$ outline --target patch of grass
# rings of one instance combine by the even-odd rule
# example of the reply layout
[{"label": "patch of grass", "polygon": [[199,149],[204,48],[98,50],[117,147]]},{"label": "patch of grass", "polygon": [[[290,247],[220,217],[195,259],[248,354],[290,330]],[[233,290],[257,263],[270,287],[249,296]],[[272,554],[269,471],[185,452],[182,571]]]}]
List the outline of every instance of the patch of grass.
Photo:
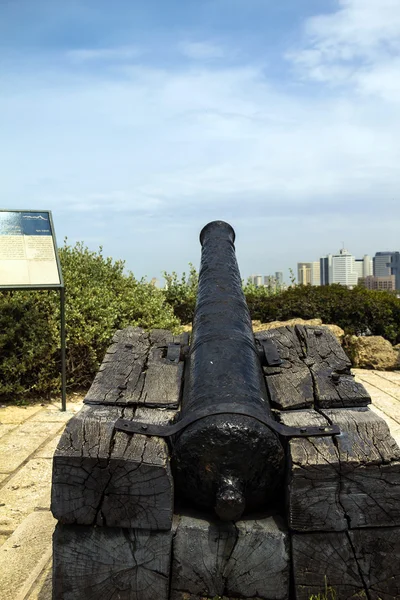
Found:
[{"label": "patch of grass", "polygon": [[314,594],[310,596],[309,600],[336,600],[337,598],[335,590],[330,586],[328,586],[328,582],[325,576],[325,588],[323,592],[316,595],[314,595]]}]

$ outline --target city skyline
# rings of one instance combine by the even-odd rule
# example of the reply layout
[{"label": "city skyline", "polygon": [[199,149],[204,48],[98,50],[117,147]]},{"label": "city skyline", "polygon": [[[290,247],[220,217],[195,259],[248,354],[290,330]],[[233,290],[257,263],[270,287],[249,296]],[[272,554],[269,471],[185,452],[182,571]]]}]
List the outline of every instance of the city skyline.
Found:
[{"label": "city skyline", "polygon": [[[269,275],[264,275],[264,273],[253,273],[244,278],[245,282],[249,280],[257,286],[266,285],[271,282],[278,281],[286,285],[295,278],[296,284],[311,285],[324,285],[323,280],[328,275],[323,273],[323,261],[331,261],[332,257],[351,257],[354,261],[354,275],[357,279],[376,278],[387,278],[392,268],[388,268],[387,264],[391,262],[391,256],[394,256],[393,270],[393,277],[397,278],[397,289],[400,289],[399,255],[400,251],[396,250],[387,251],[377,250],[373,255],[365,254],[359,258],[348,250],[343,245],[336,254],[332,253],[321,255],[318,260],[310,261],[301,261],[296,263],[296,267],[290,268],[290,276],[288,281],[283,275],[283,271],[275,272]],[[379,286],[372,280],[368,282],[371,286],[387,288],[387,282],[379,281]],[[348,285],[356,285],[356,279]],[[324,269],[328,268],[327,262]]]}]

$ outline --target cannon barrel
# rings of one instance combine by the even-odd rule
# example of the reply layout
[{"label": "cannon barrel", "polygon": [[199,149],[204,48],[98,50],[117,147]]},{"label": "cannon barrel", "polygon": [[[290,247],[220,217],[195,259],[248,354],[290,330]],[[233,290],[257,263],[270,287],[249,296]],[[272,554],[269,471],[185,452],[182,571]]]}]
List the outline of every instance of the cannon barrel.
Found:
[{"label": "cannon barrel", "polygon": [[[270,415],[271,411],[261,365],[255,343],[250,316],[242,288],[240,275],[235,254],[235,233],[230,225],[222,221],[214,221],[205,226],[200,235],[202,250],[198,292],[190,350],[186,365],[181,418],[193,413],[206,410],[208,415],[189,425],[174,441],[173,464],[176,486],[185,497],[199,506],[214,509],[222,520],[238,520],[245,509],[261,509],[266,503],[280,483],[283,471],[284,453],[278,436],[266,425],[250,415]],[[227,408],[225,414],[214,414],[222,411],[221,407]]]}]

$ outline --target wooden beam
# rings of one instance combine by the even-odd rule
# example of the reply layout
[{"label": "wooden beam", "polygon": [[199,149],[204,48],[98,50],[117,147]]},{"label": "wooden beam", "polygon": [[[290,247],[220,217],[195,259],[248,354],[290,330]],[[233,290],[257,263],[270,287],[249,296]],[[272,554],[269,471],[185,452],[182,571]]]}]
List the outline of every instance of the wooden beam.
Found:
[{"label": "wooden beam", "polygon": [[188,336],[184,334],[177,336],[166,330],[154,330],[149,333],[140,328],[129,327],[117,332],[89,391],[85,399],[85,404],[103,404],[121,406],[138,405],[177,408],[180,400],[183,371],[183,361],[173,362],[167,359],[167,348],[169,343],[179,343],[187,346]]},{"label": "wooden beam", "polygon": [[56,450],[53,461],[52,499],[51,508],[55,517],[64,524],[103,525],[155,530],[167,530],[171,528],[173,509],[173,481],[170,468],[169,450],[165,439],[115,431],[112,426],[119,417],[155,423],[165,423],[174,416],[175,412],[152,408],[125,408],[102,406],[85,406],[67,425]]},{"label": "wooden beam", "polygon": [[[295,593],[296,600],[309,600],[311,596],[318,597],[335,598],[339,600],[354,600],[361,598],[367,598],[364,585],[349,537],[346,532],[296,534],[292,535],[292,552]],[[327,587],[333,588],[335,594],[325,596],[324,593]]]},{"label": "wooden beam", "polygon": [[53,600],[87,600],[91,599],[102,600],[169,600],[169,576],[170,570],[172,531],[158,532],[142,530],[61,525],[57,524],[53,537]]},{"label": "wooden beam", "polygon": [[395,441],[391,436],[386,422],[370,409],[332,409],[322,411],[330,422],[338,425],[342,433],[335,438],[339,455],[341,484],[340,493],[340,502],[345,512],[351,529],[362,527],[400,526],[400,450]]},{"label": "wooden beam", "polygon": [[286,600],[289,592],[289,559],[288,536],[279,518],[273,516],[256,519],[245,519],[235,523],[215,521],[187,516],[181,516],[173,542],[173,561],[171,585],[171,600],[185,600],[189,598],[199,598],[221,596],[233,598],[256,597],[260,600]]},{"label": "wooden beam", "polygon": [[283,362],[280,367],[263,367],[265,378],[272,406],[281,410],[287,410],[312,407],[314,402],[312,377],[309,369],[304,362],[305,356],[299,340],[293,327],[283,327],[255,333],[256,340],[269,339],[274,343]]},{"label": "wooden beam", "polygon": [[314,395],[316,407],[325,408],[367,406],[371,401],[370,396],[362,385],[356,382],[351,374],[351,362],[340,345],[336,337],[326,328],[295,325],[296,332],[306,352],[306,362],[309,366],[314,382]]},{"label": "wooden beam", "polygon": [[[287,475],[286,484],[286,502],[288,509],[288,524],[290,529],[296,531],[342,531],[348,528],[346,516],[340,501],[340,466],[338,452],[331,437],[312,437],[308,438],[295,438],[289,441],[287,452],[288,460],[286,470]],[[277,419],[289,426],[328,426],[328,420],[314,410],[301,410],[299,411],[282,411]]]}]

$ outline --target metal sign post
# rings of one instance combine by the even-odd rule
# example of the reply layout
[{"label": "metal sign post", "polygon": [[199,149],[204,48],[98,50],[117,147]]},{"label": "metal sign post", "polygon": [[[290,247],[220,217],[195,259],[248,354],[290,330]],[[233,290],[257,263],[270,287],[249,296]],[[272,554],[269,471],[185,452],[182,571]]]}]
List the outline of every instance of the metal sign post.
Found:
[{"label": "metal sign post", "polygon": [[8,291],[13,290],[60,290],[60,321],[62,410],[66,411],[66,377],[65,292],[51,211],[45,210],[12,210],[0,209],[0,290]]}]

